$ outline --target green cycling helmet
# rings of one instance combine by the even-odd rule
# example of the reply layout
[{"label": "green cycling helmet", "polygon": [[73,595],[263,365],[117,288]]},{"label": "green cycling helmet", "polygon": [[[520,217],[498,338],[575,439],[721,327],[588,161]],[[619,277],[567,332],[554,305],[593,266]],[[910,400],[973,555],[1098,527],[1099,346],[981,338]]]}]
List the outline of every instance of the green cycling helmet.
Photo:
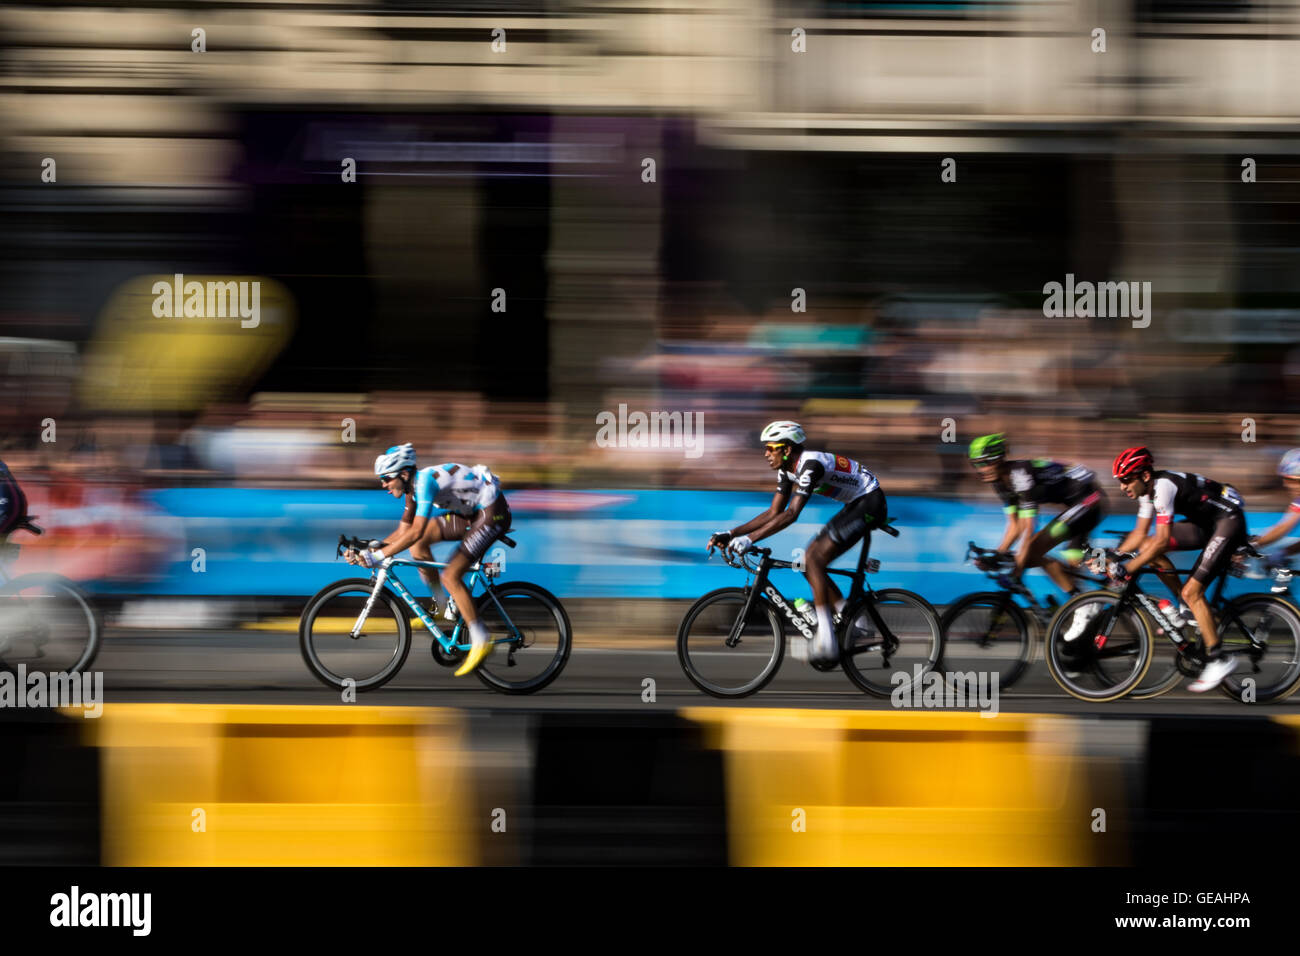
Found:
[{"label": "green cycling helmet", "polygon": [[997,460],[1005,457],[1007,453],[1007,446],[1004,433],[998,433],[978,437],[970,444],[969,457],[973,463],[983,463]]}]

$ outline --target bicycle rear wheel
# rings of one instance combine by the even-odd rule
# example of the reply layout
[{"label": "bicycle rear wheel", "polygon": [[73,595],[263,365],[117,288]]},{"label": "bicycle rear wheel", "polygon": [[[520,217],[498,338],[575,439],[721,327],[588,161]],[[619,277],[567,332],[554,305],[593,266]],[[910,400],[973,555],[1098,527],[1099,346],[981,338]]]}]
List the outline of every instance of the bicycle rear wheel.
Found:
[{"label": "bicycle rear wheel", "polygon": [[1225,694],[1241,702],[1281,700],[1290,695],[1300,683],[1300,616],[1288,602],[1271,594],[1246,594],[1234,600],[1223,610],[1219,627],[1219,636],[1225,651],[1236,656],[1238,667],[1220,685]]},{"label": "bicycle rear wheel", "polygon": [[[1141,683],[1150,666],[1153,639],[1145,616],[1134,606],[1126,606],[1114,615],[1119,595],[1109,591],[1099,590],[1078,595],[1066,602],[1050,623],[1045,643],[1045,655],[1051,675],[1061,688],[1078,699],[1097,702],[1111,701],[1126,695]],[[1075,613],[1081,609],[1093,615],[1080,635],[1069,641],[1063,640]],[[1113,617],[1110,634],[1101,634],[1101,626]]]},{"label": "bicycle rear wheel", "polygon": [[80,673],[91,665],[99,649],[102,633],[101,617],[85,593],[68,579],[52,574],[36,573],[17,577],[0,588],[0,670],[14,670],[21,664],[29,671],[52,673]]},{"label": "bicycle rear wheel", "polygon": [[[844,609],[839,634],[842,666],[850,680],[862,690],[877,697],[888,698],[896,692],[905,692],[938,664],[943,650],[942,631],[937,613],[925,599],[915,593],[900,589],[884,589],[870,594]],[[869,609],[874,598],[875,610],[885,626],[887,633],[881,633]]]},{"label": "bicycle rear wheel", "polygon": [[1033,650],[1033,630],[1027,615],[1006,591],[970,594],[949,605],[940,620],[943,639],[942,670],[949,673],[966,672],[997,674],[999,688],[1004,689],[1012,685],[1023,673],[1031,659]]},{"label": "bicycle rear wheel", "polygon": [[783,626],[774,609],[757,595],[739,631],[739,639],[734,646],[727,646],[727,639],[739,621],[749,595],[745,588],[725,588],[706,594],[688,610],[679,627],[677,645],[679,661],[688,679],[700,690],[719,698],[738,698],[750,695],[761,689],[775,676],[783,658],[785,643]]},{"label": "bicycle rear wheel", "polygon": [[567,614],[557,598],[543,588],[524,582],[511,582],[494,588],[480,596],[476,604],[479,617],[487,628],[495,647],[474,672],[481,681],[496,690],[510,694],[528,694],[542,689],[559,676],[569,657],[572,641],[571,627]]},{"label": "bicycle rear wheel", "polygon": [[[374,589],[374,580],[357,578],[339,581],[323,589],[310,599],[302,614],[299,631],[300,647],[306,666],[323,684],[341,690],[351,685],[357,691],[376,689],[394,677],[405,662],[411,643],[407,608],[387,589],[380,590],[368,612],[366,606]],[[356,638],[350,633],[359,625]]]}]

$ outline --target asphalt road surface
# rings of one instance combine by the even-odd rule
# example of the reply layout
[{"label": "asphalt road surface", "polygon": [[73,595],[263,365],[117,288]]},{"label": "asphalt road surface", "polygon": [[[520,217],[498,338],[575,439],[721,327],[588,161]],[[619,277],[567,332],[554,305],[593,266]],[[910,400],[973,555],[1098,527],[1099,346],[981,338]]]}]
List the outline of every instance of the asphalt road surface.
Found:
[{"label": "asphalt road surface", "polygon": [[[465,709],[560,708],[638,709],[652,707],[719,706],[854,709],[893,709],[891,701],[864,695],[840,672],[820,673],[787,654],[779,674],[763,691],[742,700],[723,701],[701,693],[684,677],[670,641],[578,633],[567,667],[554,683],[534,695],[506,695],[492,690],[473,677],[457,678],[431,658],[428,635],[414,634],[412,650],[401,673],[384,687],[359,695],[357,702],[370,705],[447,706]],[[104,701],[210,702],[327,705],[341,703],[339,693],[319,683],[306,668],[293,631],[203,630],[131,630],[109,627],[93,669],[104,674]],[[1279,715],[1300,713],[1300,693],[1281,703],[1244,705],[1215,691],[1197,696],[1181,687],[1156,700],[1086,703],[1063,694],[1039,659],[1015,685],[999,694],[1000,711],[1137,717],[1161,714],[1244,716],[1256,709]],[[646,678],[654,679],[654,703],[642,699]]]}]

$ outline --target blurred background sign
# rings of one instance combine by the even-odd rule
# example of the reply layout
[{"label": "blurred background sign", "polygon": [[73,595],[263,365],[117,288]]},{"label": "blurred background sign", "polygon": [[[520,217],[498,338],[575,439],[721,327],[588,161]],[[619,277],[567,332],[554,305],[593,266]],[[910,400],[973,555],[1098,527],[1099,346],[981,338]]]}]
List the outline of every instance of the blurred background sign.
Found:
[{"label": "blurred background sign", "polygon": [[295,309],[286,288],[273,280],[254,276],[183,275],[176,294],[177,275],[134,277],[114,291],[100,316],[94,336],[87,345],[79,398],[85,408],[118,411],[195,411],[223,397],[239,394],[261,375],[288,342],[294,329]]}]

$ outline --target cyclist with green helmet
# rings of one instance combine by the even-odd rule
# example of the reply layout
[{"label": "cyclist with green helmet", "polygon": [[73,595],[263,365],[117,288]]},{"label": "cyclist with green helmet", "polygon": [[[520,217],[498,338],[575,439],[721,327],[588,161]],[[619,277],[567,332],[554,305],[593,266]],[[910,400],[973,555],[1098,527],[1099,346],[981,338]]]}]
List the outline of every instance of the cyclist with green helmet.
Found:
[{"label": "cyclist with green helmet", "polygon": [[[1300,447],[1287,452],[1280,461],[1277,471],[1292,499],[1287,511],[1281,520],[1257,538],[1251,539],[1251,543],[1258,548],[1264,548],[1288,535],[1300,520]],[[1282,550],[1275,560],[1300,553],[1300,543],[1295,543]]]},{"label": "cyclist with green helmet", "polygon": [[[984,482],[991,485],[1002,502],[1007,519],[1006,531],[996,550],[1002,553],[1015,546],[1015,576],[1019,577],[1027,568],[1042,567],[1056,585],[1068,594],[1077,592],[1077,583],[1067,573],[1061,561],[1047,557],[1047,553],[1063,543],[1070,545],[1061,555],[1072,566],[1078,565],[1089,533],[1098,526],[1105,513],[1105,497],[1092,470],[1082,466],[1071,467],[1048,459],[1009,460],[1005,434],[997,433],[976,438],[970,446],[969,456],[972,464]],[[1041,530],[1037,528],[1037,513],[1040,505],[1056,505],[1064,508]],[[1079,619],[1071,623],[1081,631],[1087,622]]]}]

